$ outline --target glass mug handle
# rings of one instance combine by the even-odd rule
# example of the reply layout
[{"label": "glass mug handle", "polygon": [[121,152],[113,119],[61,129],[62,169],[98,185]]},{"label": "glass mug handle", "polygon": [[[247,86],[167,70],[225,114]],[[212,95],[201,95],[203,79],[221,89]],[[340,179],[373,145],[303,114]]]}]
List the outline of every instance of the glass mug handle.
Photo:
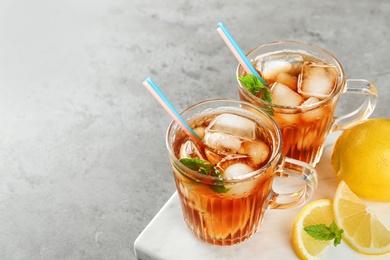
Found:
[{"label": "glass mug handle", "polygon": [[[268,209],[281,209],[297,207],[307,203],[311,198],[313,193],[316,189],[318,184],[318,179],[316,170],[310,165],[304,162],[286,157],[282,157],[282,162],[278,171],[279,175],[275,176],[274,183],[270,196],[270,201],[268,204]],[[277,188],[284,189],[283,193],[279,192]],[[293,182],[292,177],[300,183]],[[275,183],[279,182],[281,182],[275,186]],[[286,188],[290,190],[286,192]]]},{"label": "glass mug handle", "polygon": [[367,80],[359,79],[348,79],[346,82],[346,86],[343,94],[357,94],[366,96],[364,102],[355,110],[349,113],[342,116],[336,117],[333,125],[330,132],[332,132],[345,129],[349,127],[362,120],[367,119],[371,115],[375,108],[378,99],[378,95],[377,90],[374,84]]}]

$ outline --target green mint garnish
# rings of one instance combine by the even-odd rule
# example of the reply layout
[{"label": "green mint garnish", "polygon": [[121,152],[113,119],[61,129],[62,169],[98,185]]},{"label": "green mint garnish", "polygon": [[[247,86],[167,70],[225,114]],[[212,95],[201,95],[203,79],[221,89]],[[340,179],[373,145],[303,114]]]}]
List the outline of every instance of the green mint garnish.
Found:
[{"label": "green mint garnish", "polygon": [[270,94],[270,89],[261,82],[257,77],[252,74],[248,74],[244,76],[239,76],[239,79],[244,85],[247,90],[254,95],[270,103],[272,103],[271,92]]},{"label": "green mint garnish", "polygon": [[[220,171],[212,164],[210,162],[199,159],[193,158],[183,158],[179,161],[187,167],[192,170],[197,171],[205,175],[213,176],[221,178],[223,177]],[[210,185],[210,186],[215,192],[220,193],[225,193],[230,190],[229,189],[225,187],[222,180],[217,182],[220,185]]]},{"label": "green mint garnish", "polygon": [[339,229],[334,221],[333,221],[329,227],[328,227],[324,224],[320,224],[308,226],[303,229],[311,236],[317,240],[333,240],[334,238],[334,246],[336,246],[340,244],[341,243],[342,235],[344,231],[343,229]]},{"label": "green mint garnish", "polygon": [[[224,186],[223,181],[219,181],[216,183],[220,184],[218,186],[214,185],[211,186],[211,187],[215,192],[220,193],[225,193],[229,191],[229,189]],[[223,176],[219,170],[215,167],[214,168],[214,174],[218,177],[222,178]]]},{"label": "green mint garnish", "polygon": [[221,183],[220,187],[218,184],[218,186],[216,185],[210,185],[210,187],[214,192],[219,193],[225,193],[229,191],[231,189],[224,187],[226,186],[222,185],[223,184],[222,180],[220,183]]},{"label": "green mint garnish", "polygon": [[[252,74],[246,74],[248,75],[238,77],[241,82],[242,82],[244,86],[250,93],[263,100],[269,103],[272,103],[271,91],[270,91],[269,87],[266,86],[260,81],[261,80]],[[274,114],[273,108],[270,106],[266,106],[265,108],[271,116]]]},{"label": "green mint garnish", "polygon": [[180,159],[180,162],[192,170],[201,172],[203,174],[208,175],[210,170],[214,167],[210,162],[199,159],[193,158],[184,158]]}]

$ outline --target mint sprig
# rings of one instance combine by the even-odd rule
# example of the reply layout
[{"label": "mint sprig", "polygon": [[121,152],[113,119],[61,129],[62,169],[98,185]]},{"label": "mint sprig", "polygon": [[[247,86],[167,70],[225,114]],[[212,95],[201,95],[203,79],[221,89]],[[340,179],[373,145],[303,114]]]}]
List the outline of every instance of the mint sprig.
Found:
[{"label": "mint sprig", "polygon": [[202,174],[209,175],[210,172],[213,167],[213,163],[212,165],[210,162],[199,159],[193,158],[183,158],[179,160],[181,161],[180,162],[192,170],[201,172]]},{"label": "mint sprig", "polygon": [[323,240],[321,241],[328,240],[333,240],[334,238],[334,246],[336,246],[340,244],[341,243],[342,235],[344,231],[343,229],[339,229],[334,221],[333,221],[328,228],[325,224],[320,224],[308,226],[303,229],[311,236],[317,240]]},{"label": "mint sprig", "polygon": [[[193,158],[183,158],[179,160],[181,161],[180,162],[190,169],[194,171],[197,171],[205,175],[217,177],[222,178],[222,174],[214,165],[207,161],[199,159]],[[218,181],[217,182],[218,185],[210,185],[210,186],[215,192],[220,193],[225,193],[229,191],[229,189],[225,187],[222,180]]]},{"label": "mint sprig", "polygon": [[[239,79],[243,84],[246,89],[252,94],[261,99],[269,103],[272,103],[272,98],[270,89],[261,82],[259,78],[258,78],[252,74],[246,74],[248,75],[238,77]],[[266,106],[265,108],[271,116],[274,114],[273,108],[270,106]]]}]

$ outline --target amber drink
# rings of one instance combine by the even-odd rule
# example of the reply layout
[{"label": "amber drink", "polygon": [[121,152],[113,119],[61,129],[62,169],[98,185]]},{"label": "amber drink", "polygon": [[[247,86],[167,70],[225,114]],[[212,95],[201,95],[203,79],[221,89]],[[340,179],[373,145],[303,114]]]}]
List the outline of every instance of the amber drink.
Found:
[{"label": "amber drink", "polygon": [[[330,132],[346,128],[368,117],[374,110],[377,99],[377,92],[375,86],[367,80],[345,80],[343,68],[335,57],[323,49],[310,44],[291,41],[281,41],[260,46],[246,54],[256,69],[269,86],[271,91],[272,103],[267,102],[254,95],[247,90],[242,82],[238,79],[238,85],[240,99],[250,102],[269,111],[279,126],[282,133],[283,145],[282,153],[289,157],[306,162],[314,166],[320,159],[325,139]],[[364,95],[364,101],[359,108],[343,116],[335,117],[334,113],[341,93],[350,93]],[[246,75],[242,68],[238,65],[237,77]]]},{"label": "amber drink", "polygon": [[[174,121],[170,124],[167,134],[167,144],[177,189],[180,199],[184,219],[189,229],[199,238],[209,243],[217,245],[231,245],[244,241],[257,231],[262,222],[264,211],[268,208],[284,208],[300,205],[306,202],[315,188],[317,183],[315,170],[308,164],[282,157],[280,150],[281,146],[280,133],[275,121],[265,113],[248,103],[230,100],[212,100],[202,102],[183,111],[182,115],[191,127],[204,142],[200,145],[189,138]],[[272,186],[277,171],[283,171],[289,174],[299,176],[305,187],[297,193],[277,194],[273,191]],[[277,197],[288,197],[290,202],[282,204],[277,201]],[[284,166],[286,161],[295,166],[294,169],[288,169]]]}]

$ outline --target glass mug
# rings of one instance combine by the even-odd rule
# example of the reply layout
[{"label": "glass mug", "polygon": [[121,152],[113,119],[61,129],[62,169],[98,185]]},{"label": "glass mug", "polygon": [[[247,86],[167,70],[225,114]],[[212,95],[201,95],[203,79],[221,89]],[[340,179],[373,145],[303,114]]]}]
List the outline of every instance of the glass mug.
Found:
[{"label": "glass mug", "polygon": [[[238,83],[238,90],[240,99],[273,112],[273,117],[278,124],[282,133],[283,143],[282,153],[286,156],[303,161],[315,166],[320,159],[326,137],[330,132],[345,129],[369,117],[375,108],[378,99],[376,87],[370,81],[359,79],[345,79],[344,71],[340,63],[332,54],[321,48],[304,42],[288,41],[279,41],[258,46],[247,54],[248,59],[254,64],[259,73],[270,86],[274,83],[278,88],[273,89],[273,94],[277,92],[280,104],[269,103],[251,94],[237,77],[246,74],[240,64],[237,68],[236,75]],[[351,94],[359,94],[365,99],[356,110],[344,115],[335,117],[334,113],[339,99],[342,93]],[[316,70],[329,75],[329,85],[334,74],[333,88],[330,94],[325,91],[321,94],[322,80],[313,79],[316,75],[310,73]],[[285,86],[292,85],[301,82],[298,90],[303,97],[298,96],[288,90],[284,92],[287,87],[281,88],[279,82],[286,81]],[[318,84],[318,90],[308,89],[315,84]],[[303,69],[299,68],[303,64],[307,64]]]},{"label": "glass mug", "polygon": [[[317,173],[312,166],[298,160],[287,158],[281,153],[281,133],[275,121],[265,112],[251,104],[243,101],[224,99],[215,99],[198,103],[181,112],[182,116],[207,145],[205,148],[195,144],[181,129],[174,120],[167,129],[166,143],[184,218],[186,225],[196,236],[202,240],[215,245],[230,245],[242,242],[256,233],[262,223],[265,211],[269,209],[282,209],[300,206],[309,201],[317,185]],[[214,169],[219,168],[219,172],[210,173],[201,167],[197,170],[182,162],[179,158],[197,158],[211,163],[201,165]],[[289,177],[289,182],[282,181]],[[299,182],[292,185],[293,180]]]}]

